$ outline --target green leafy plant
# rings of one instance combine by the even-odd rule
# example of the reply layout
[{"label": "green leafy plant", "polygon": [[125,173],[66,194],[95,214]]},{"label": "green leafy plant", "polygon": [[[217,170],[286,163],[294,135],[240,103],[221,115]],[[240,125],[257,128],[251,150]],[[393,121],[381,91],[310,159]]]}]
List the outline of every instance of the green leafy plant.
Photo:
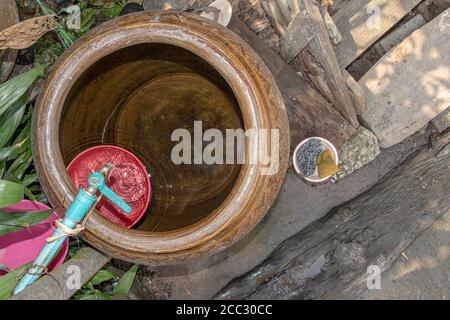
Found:
[{"label": "green leafy plant", "polygon": [[0,270],[9,271],[10,270],[9,267],[6,266],[2,264],[0,264]]},{"label": "green leafy plant", "polygon": [[25,228],[28,228],[37,223],[45,219],[50,216],[53,211],[52,210],[40,211],[21,212],[7,213],[0,209],[0,236]]},{"label": "green leafy plant", "polygon": [[[119,279],[113,272],[106,270],[101,270],[96,273],[93,278],[80,289],[72,298],[76,300],[105,300],[122,299],[126,297],[133,284],[139,265],[134,265]],[[105,283],[109,284],[112,289],[108,290],[105,290]],[[100,286],[103,286],[103,291],[101,290]]]},{"label": "green leafy plant", "polygon": [[[61,42],[65,49],[69,48],[75,41],[76,40],[75,36],[68,31],[67,31],[65,26],[62,22],[56,21],[57,29],[56,27],[56,32]],[[42,0],[35,0],[41,9],[44,15],[53,16],[57,15],[52,10],[48,8]]]},{"label": "green leafy plant", "polygon": [[125,5],[127,4],[127,0],[116,0],[116,1],[109,3],[105,3],[101,9],[101,11],[103,14],[107,19],[111,19],[117,17],[120,13]]},{"label": "green leafy plant", "polygon": [[[28,104],[27,93],[32,85],[44,72],[44,65],[36,64],[34,68],[19,75],[0,85],[0,209],[18,203],[25,195],[31,199],[46,200],[37,182],[37,176],[32,166],[31,139],[31,116],[34,109]],[[51,210],[39,212],[20,212],[8,213],[0,210],[0,236],[31,226],[48,217],[52,212]],[[26,264],[0,277],[0,300],[8,299],[22,274],[30,264]],[[1,265],[1,270],[10,270],[5,266]]]},{"label": "green leafy plant", "polygon": [[[23,199],[24,195],[34,200],[44,200],[45,198],[40,191],[40,187],[36,184],[37,180],[37,176],[33,168],[30,169],[32,163],[31,142],[31,121],[32,107],[28,105],[27,98],[27,93],[30,88],[36,79],[44,73],[44,66],[37,63],[34,68],[17,76],[10,80],[0,85],[0,208],[14,204]],[[37,198],[34,192],[38,193]]]},{"label": "green leafy plant", "polygon": [[10,272],[0,277],[0,300],[5,300],[9,299],[13,290],[17,284],[20,279],[20,278],[25,271],[29,267],[31,263],[29,263],[19,267],[13,271]]},{"label": "green leafy plant", "polygon": [[113,295],[127,295],[132,286],[133,283],[139,267],[139,265],[133,265],[130,269],[130,270],[125,273],[114,288],[113,293]]},{"label": "green leafy plant", "polygon": [[[89,30],[95,23],[96,14],[101,13],[108,19],[118,16],[127,1],[123,0],[109,1],[99,1],[98,5],[93,6],[82,0],[77,1],[81,9],[81,32],[75,33],[68,30],[62,20],[52,10],[48,8],[43,0],[35,0],[44,15],[54,16],[57,24],[56,32],[58,40],[46,35],[33,45],[32,50],[35,54],[35,66],[30,70],[15,77],[0,85],[0,208],[15,204],[25,197],[35,201],[48,202],[38,183],[38,178],[32,163],[31,138],[31,119],[34,107],[28,101],[28,92],[37,78],[44,75],[45,67],[53,64],[60,55],[80,36]],[[107,270],[101,270],[74,296],[82,299],[117,299],[127,294],[135,278],[138,267],[136,264],[120,279]],[[53,211],[6,213],[0,209],[0,236],[12,232],[29,227],[48,217]],[[26,264],[12,271],[6,266],[0,264],[0,270],[11,271],[0,278],[0,300],[9,298],[20,277],[30,264]],[[86,245],[83,241],[76,239],[71,239],[69,251],[69,256],[73,256],[78,249]],[[111,292],[102,292],[103,284],[110,282],[113,288]]]},{"label": "green leafy plant", "polygon": [[25,94],[32,84],[37,78],[43,74],[44,70],[44,66],[37,64],[35,67],[27,72],[23,73],[4,83],[0,87],[0,117],[15,103]]},{"label": "green leafy plant", "polygon": [[[16,204],[18,202],[23,199],[24,192],[24,188],[22,184],[20,184],[4,180],[0,180],[0,208],[6,207],[10,205]],[[0,220],[1,222],[1,217]]]},{"label": "green leafy plant", "polygon": [[78,33],[83,34],[89,30],[95,23],[95,19],[97,15],[101,13],[107,19],[111,19],[117,17],[128,2],[124,0],[108,1],[98,1],[96,2],[83,0],[79,0],[76,4],[80,7],[81,13],[81,29]]},{"label": "green leafy plant", "polygon": [[79,250],[82,248],[87,246],[87,243],[77,236],[69,238],[69,245],[68,254],[66,258],[66,260],[75,256],[78,250]]}]

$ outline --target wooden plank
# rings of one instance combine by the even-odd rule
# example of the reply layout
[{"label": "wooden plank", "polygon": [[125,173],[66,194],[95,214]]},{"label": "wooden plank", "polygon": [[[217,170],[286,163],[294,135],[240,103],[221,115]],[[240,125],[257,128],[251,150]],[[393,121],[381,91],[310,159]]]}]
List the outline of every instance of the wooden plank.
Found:
[{"label": "wooden plank", "polygon": [[432,122],[437,130],[438,132],[442,133],[448,129],[449,127],[450,129],[450,103],[449,101],[449,105],[445,111],[432,120]]},{"label": "wooden plank", "polygon": [[338,44],[342,41],[342,36],[336,25],[334,21],[330,15],[325,9],[321,10],[324,22],[330,38],[336,46]]},{"label": "wooden plank", "polygon": [[305,10],[301,10],[293,19],[289,25],[286,31],[284,36],[280,41],[280,47],[282,56],[285,61],[288,62],[292,61],[308,44],[315,36],[314,29],[309,18],[309,13]]},{"label": "wooden plank", "polygon": [[[335,48],[337,59],[341,68],[345,68],[349,65],[372,45],[418,4],[422,0],[353,0],[337,12],[333,17],[336,24],[342,35],[343,39]],[[381,19],[377,20],[377,14]]]},{"label": "wooden plank", "polygon": [[361,117],[368,128],[376,134],[383,149],[400,142],[423,127],[431,120],[448,107],[450,100],[450,27],[446,27],[441,24],[442,18],[450,13],[450,8],[439,16],[412,34],[386,55],[358,81],[365,93],[367,107],[365,111],[361,113]]},{"label": "wooden plank", "polygon": [[350,93],[351,98],[357,114],[361,114],[366,108],[366,103],[365,99],[364,92],[361,87],[358,83],[348,71],[344,69],[342,72],[345,81]]},{"label": "wooden plank", "polygon": [[432,20],[434,17],[450,7],[450,0],[425,0],[417,6],[416,11],[422,15],[424,19],[428,22]]},{"label": "wooden plank", "polygon": [[89,247],[79,249],[75,256],[56,269],[44,276],[17,295],[12,297],[11,300],[67,300],[79,290],[74,286],[68,286],[67,284],[71,276],[73,280],[73,276],[78,272],[80,279],[79,284],[82,286],[92,278],[104,265],[110,261],[110,258],[95,250]]},{"label": "wooden plank", "polygon": [[300,8],[300,0],[267,0],[261,1],[257,0],[261,5],[265,14],[266,19],[268,19],[279,37],[279,42],[276,46],[281,48],[281,53],[286,62],[290,62],[307,44],[314,36],[308,19],[304,19],[305,12],[304,8]]},{"label": "wooden plank", "polygon": [[306,228],[280,245],[263,263],[246,274],[234,280],[214,298],[218,299],[358,299],[367,288],[368,276],[367,267],[374,264],[382,271],[389,269],[406,247],[439,218],[450,210],[450,198],[447,193],[450,188],[450,133],[434,144],[433,149],[426,148],[391,173],[386,179],[366,193],[331,211],[327,216]]},{"label": "wooden plank", "polygon": [[238,3],[233,6],[233,16],[234,16],[242,21],[266,43],[275,50],[279,51],[278,48],[280,40],[279,36],[272,25],[262,5],[260,0],[251,0],[247,1],[238,1]]},{"label": "wooden plank", "polygon": [[280,56],[269,47],[241,21],[233,17],[228,27],[246,40],[261,57],[269,68],[278,84],[281,93],[282,93],[289,119],[291,139],[291,152],[301,140],[314,135],[318,135],[328,139],[338,146],[342,145],[346,141],[350,138],[355,129],[346,119],[312,87],[307,80],[296,73],[294,69],[283,61]]},{"label": "wooden plank", "polygon": [[338,110],[355,128],[359,126],[356,113],[348,90],[344,80],[332,46],[329,37],[326,27],[318,6],[317,6],[310,0],[302,0],[305,7],[310,17],[315,34],[315,38],[309,43],[306,49],[319,61],[325,72],[325,80],[331,92],[332,98],[331,100],[337,108]]},{"label": "wooden plank", "polygon": [[[328,30],[322,16],[320,9],[310,0],[292,0],[297,4],[298,10],[294,9],[285,1],[279,1],[271,0],[262,3],[265,10],[281,39],[280,43],[281,55],[286,62],[290,62],[305,48],[312,57],[303,55],[297,58],[293,63],[294,66],[301,66],[301,69],[309,71],[308,76],[317,88],[328,100],[334,104],[341,115],[355,128],[359,125],[349,92],[345,85],[342,75],[331,44]],[[294,15],[294,11],[299,13]]]},{"label": "wooden plank", "polygon": [[286,33],[286,30],[288,26],[289,22],[282,16],[281,11],[277,5],[277,4],[276,0],[265,0],[267,1],[262,1],[261,4],[268,15],[272,24],[279,35],[280,37],[284,37]]},{"label": "wooden plank", "polygon": [[414,32],[426,24],[426,22],[422,15],[418,14],[391,32],[380,41],[376,45],[376,50],[383,55],[400,43],[406,38]]}]

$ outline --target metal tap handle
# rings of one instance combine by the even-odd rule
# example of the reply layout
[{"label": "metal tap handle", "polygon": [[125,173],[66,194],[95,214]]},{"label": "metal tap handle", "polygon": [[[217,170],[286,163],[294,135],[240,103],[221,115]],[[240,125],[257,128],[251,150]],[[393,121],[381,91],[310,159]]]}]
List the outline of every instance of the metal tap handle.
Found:
[{"label": "metal tap handle", "polygon": [[104,175],[98,172],[93,172],[95,173],[90,174],[88,180],[89,187],[98,190],[107,198],[113,203],[126,213],[131,213],[131,207],[125,202],[115,193],[106,185]]},{"label": "metal tap handle", "polygon": [[[74,200],[67,210],[61,224],[72,230],[80,221],[82,221],[91,208],[95,205],[98,198],[96,194],[99,191],[122,210],[127,213],[131,212],[130,206],[123,201],[119,196],[106,186],[105,180],[112,168],[112,164],[107,164],[98,172],[91,173],[88,178],[88,188],[85,189],[81,188]],[[47,267],[59,251],[64,241],[68,235],[64,230],[57,228],[52,235],[55,240],[47,243],[41,251],[34,261],[32,266],[20,280],[13,292],[14,295],[20,292],[39,278],[41,273],[46,270]]]}]

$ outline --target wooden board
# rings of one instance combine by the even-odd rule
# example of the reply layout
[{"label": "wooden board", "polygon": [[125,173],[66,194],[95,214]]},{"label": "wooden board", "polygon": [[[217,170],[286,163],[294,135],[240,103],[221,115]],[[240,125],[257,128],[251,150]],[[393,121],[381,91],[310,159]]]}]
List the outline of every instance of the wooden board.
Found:
[{"label": "wooden board", "polygon": [[347,141],[355,129],[333,106],[325,100],[311,86],[306,79],[296,73],[293,68],[284,62],[284,61],[241,21],[233,17],[228,27],[246,40],[261,57],[269,68],[278,84],[280,90],[283,96],[289,119],[291,138],[291,152],[301,140],[311,136],[318,135],[332,141],[337,147]]},{"label": "wooden board", "polygon": [[378,138],[382,148],[386,148],[400,142],[410,135],[417,131],[449,106],[450,100],[450,27],[441,23],[446,16],[450,14],[450,8],[439,16],[412,34],[387,54],[370,70],[360,79],[359,83],[365,92],[366,102],[366,110],[360,114],[366,126],[374,132]]},{"label": "wooden board", "polygon": [[[281,55],[286,62],[291,62],[297,70],[305,71],[309,79],[325,98],[334,105],[339,113],[355,128],[359,126],[351,98],[342,76],[340,68],[335,56],[328,31],[320,10],[318,6],[311,0],[305,0],[281,1],[270,0],[261,3],[280,37],[280,47]],[[303,54],[298,54],[303,50]]]},{"label": "wooden board", "polygon": [[425,0],[419,4],[416,9],[416,11],[422,15],[425,19],[426,21],[430,21],[438,14],[442,13],[442,12],[450,7],[450,0]]},{"label": "wooden board", "polygon": [[382,272],[392,266],[396,259],[411,242],[429,227],[441,216],[450,210],[450,198],[447,193],[450,188],[450,133],[434,144],[433,149],[426,148],[391,173],[389,177],[366,193],[335,209],[322,219],[308,227],[280,245],[262,264],[243,276],[234,280],[214,298],[219,299],[354,299],[361,298],[361,293],[367,290],[368,266],[377,265]]},{"label": "wooden board", "polygon": [[442,133],[448,129],[449,127],[450,129],[450,104],[449,107],[443,112],[438,116],[432,120],[432,122],[438,131],[438,132]]},{"label": "wooden board", "polygon": [[319,9],[311,0],[302,0],[305,8],[310,18],[315,35],[314,39],[310,41],[306,48],[320,63],[325,73],[325,80],[331,93],[331,100],[339,112],[343,115],[346,120],[352,124],[355,128],[359,125],[354,107],[348,90],[343,79],[340,68],[331,44],[329,35]]},{"label": "wooden board", "polygon": [[308,12],[305,10],[301,10],[299,13],[288,26],[285,33],[280,42],[280,48],[283,59],[287,62],[292,61],[308,44],[314,37],[315,34],[314,29],[309,18]]},{"label": "wooden board", "polygon": [[358,115],[362,113],[366,108],[366,103],[365,99],[364,92],[361,87],[358,83],[348,71],[344,69],[343,71],[342,69],[342,74],[346,84],[349,90],[355,110]]},{"label": "wooden board", "polygon": [[[345,68],[349,65],[373,44],[384,34],[388,31],[419,3],[422,0],[353,0],[337,12],[333,17],[333,19],[342,35],[343,39],[335,48],[337,59],[341,68]],[[377,25],[375,15],[380,13],[379,25]]]},{"label": "wooden board", "polygon": [[69,286],[66,284],[74,282],[74,268],[77,267],[81,270],[79,282],[81,286],[88,282],[103,266],[109,262],[111,258],[89,247],[79,249],[72,258],[48,274],[39,279],[17,295],[13,296],[10,300],[67,300],[79,290],[74,286]]},{"label": "wooden board", "polygon": [[425,19],[419,14],[418,14],[400,26],[396,28],[382,39],[376,45],[377,52],[380,52],[382,56],[391,49],[400,43],[406,38],[414,32],[426,24]]}]

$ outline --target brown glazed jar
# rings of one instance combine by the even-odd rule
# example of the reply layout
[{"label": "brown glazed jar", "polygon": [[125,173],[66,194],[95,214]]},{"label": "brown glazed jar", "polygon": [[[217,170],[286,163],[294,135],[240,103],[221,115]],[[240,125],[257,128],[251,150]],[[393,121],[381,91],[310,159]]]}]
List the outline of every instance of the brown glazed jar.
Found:
[{"label": "brown glazed jar", "polygon": [[[139,12],[112,20],[96,28],[77,41],[54,65],[38,100],[38,105],[34,113],[32,134],[35,165],[44,191],[53,207],[62,211],[69,206],[77,191],[66,171],[66,166],[75,155],[93,145],[112,144],[127,148],[142,160],[151,175],[152,189],[152,201],[146,214],[133,229],[124,229],[105,219],[96,211],[90,216],[82,237],[95,247],[113,257],[132,262],[150,265],[174,264],[215,253],[228,247],[240,239],[255,227],[271,206],[279,191],[288,165],[289,131],[287,116],[281,95],[271,74],[258,55],[240,38],[228,29],[192,14],[168,12]],[[170,162],[170,150],[176,142],[171,142],[170,132],[177,128],[191,129],[195,120],[201,120],[205,129],[217,128],[224,133],[226,128],[239,129],[277,129],[279,139],[278,170],[270,175],[262,174],[267,165],[260,163],[197,165],[175,165]],[[245,153],[254,158],[260,150],[259,144],[245,142]]]}]

